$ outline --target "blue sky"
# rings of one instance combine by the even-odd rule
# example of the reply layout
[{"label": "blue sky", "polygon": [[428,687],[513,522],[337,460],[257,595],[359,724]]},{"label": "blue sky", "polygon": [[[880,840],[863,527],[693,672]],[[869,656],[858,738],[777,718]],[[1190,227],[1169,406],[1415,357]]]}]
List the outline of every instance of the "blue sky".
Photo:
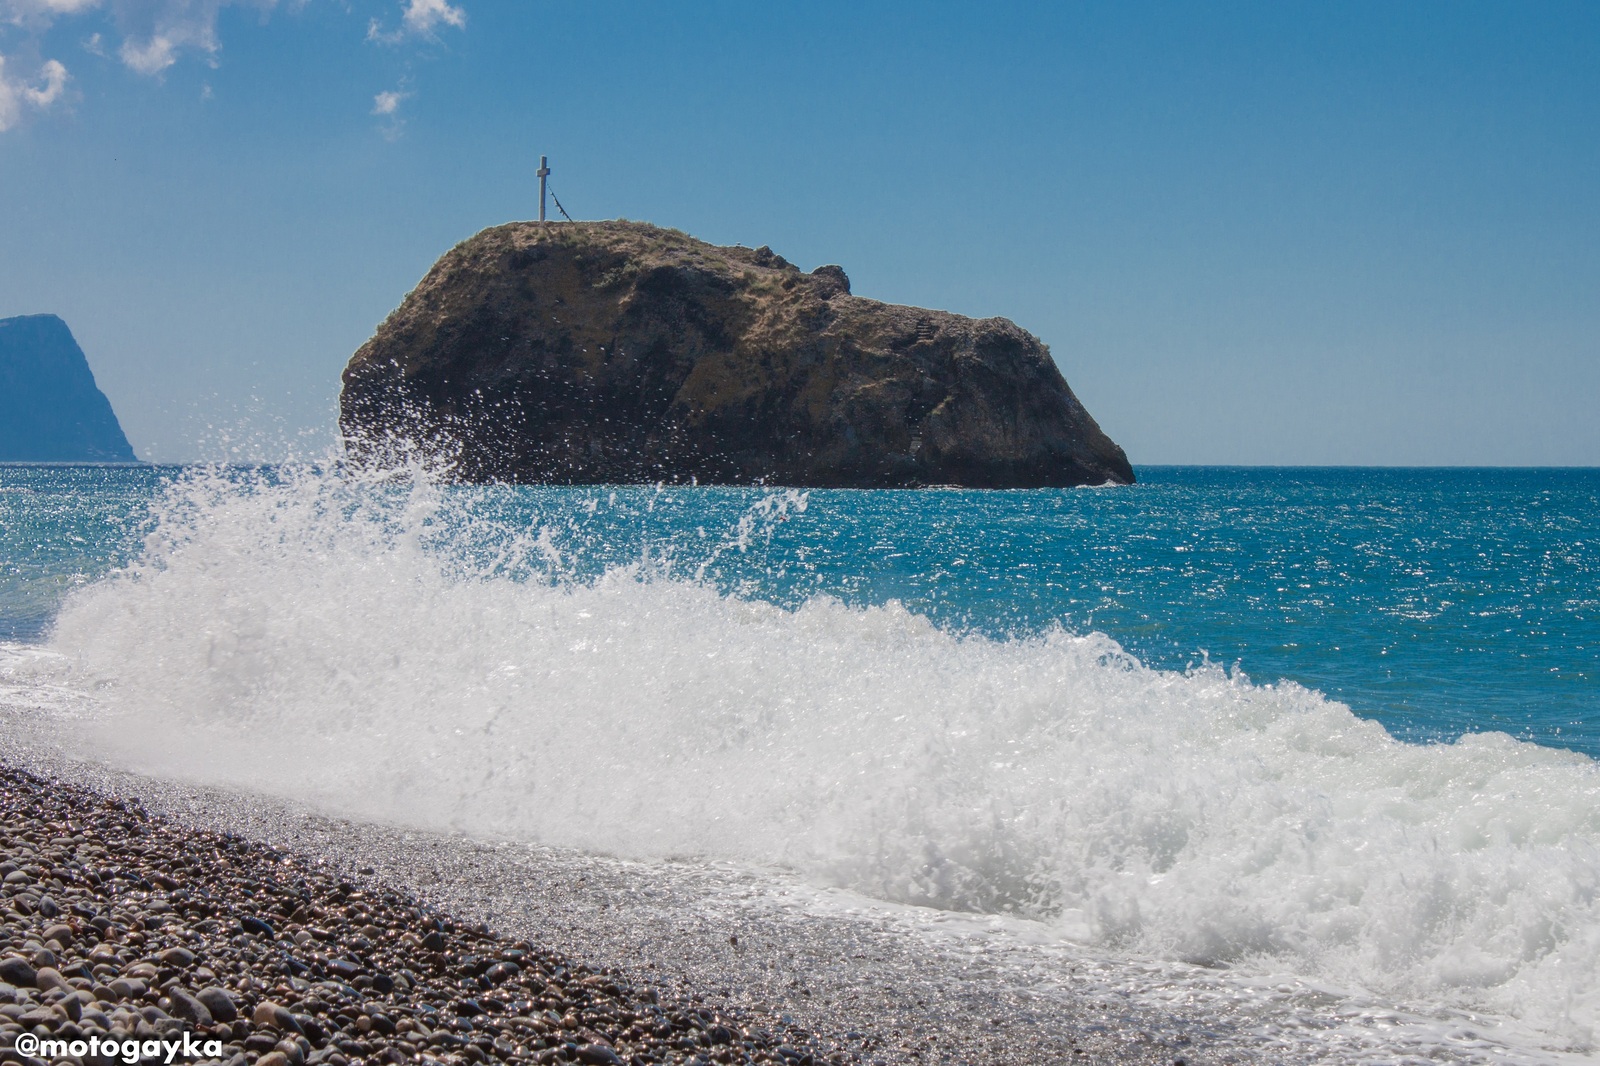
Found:
[{"label": "blue sky", "polygon": [[1600,5],[1589,3],[626,4],[475,0],[0,0],[0,316],[52,311],[69,321],[142,457],[161,460],[273,453],[329,434],[342,364],[446,248],[485,226],[536,215],[537,155],[551,156],[553,187],[574,217],[647,219],[719,243],[767,244],[803,267],[842,263],[859,295],[1013,319],[1048,342],[1075,391],[1136,463],[1600,464]]}]

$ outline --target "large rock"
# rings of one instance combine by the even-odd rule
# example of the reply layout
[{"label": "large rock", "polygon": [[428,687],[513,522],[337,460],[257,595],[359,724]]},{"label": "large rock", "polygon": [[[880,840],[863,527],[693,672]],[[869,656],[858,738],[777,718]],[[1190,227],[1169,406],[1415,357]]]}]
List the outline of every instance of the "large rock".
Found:
[{"label": "large rock", "polygon": [[564,224],[515,223],[486,230],[447,252],[351,360],[344,373],[340,423],[354,454],[370,456],[410,443],[450,439],[460,476],[470,480],[563,483],[682,482],[884,487],[946,484],[998,488],[1130,483],[1134,476],[1126,458],[1078,402],[1042,342],[1003,318],[980,319],[856,298],[838,266],[804,273],[767,249],[714,247],[677,232],[631,221]]},{"label": "large rock", "polygon": [[97,386],[85,356],[65,323],[55,315],[47,314],[0,319],[0,462],[109,462],[132,463],[137,461],[107,398]]}]

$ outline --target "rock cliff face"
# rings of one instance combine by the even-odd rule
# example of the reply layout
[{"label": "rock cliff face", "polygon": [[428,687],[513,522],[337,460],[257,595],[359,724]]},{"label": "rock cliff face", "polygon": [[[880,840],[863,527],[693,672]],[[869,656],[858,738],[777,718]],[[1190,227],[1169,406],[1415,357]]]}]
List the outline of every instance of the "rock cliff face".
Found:
[{"label": "rock cliff face", "polygon": [[516,223],[486,230],[449,251],[353,358],[344,372],[340,423],[353,452],[365,455],[394,442],[449,438],[457,450],[458,473],[466,479],[556,483],[685,482],[853,487],[944,485],[1004,488],[1132,482],[1129,461],[1076,400],[1042,342],[1003,318],[979,320],[855,297],[843,269],[830,265],[806,274],[767,249],[720,248],[644,223],[608,222],[563,224]]},{"label": "rock cliff face", "polygon": [[133,462],[137,461],[107,398],[97,386],[85,356],[64,321],[49,314],[0,319],[0,462]]}]

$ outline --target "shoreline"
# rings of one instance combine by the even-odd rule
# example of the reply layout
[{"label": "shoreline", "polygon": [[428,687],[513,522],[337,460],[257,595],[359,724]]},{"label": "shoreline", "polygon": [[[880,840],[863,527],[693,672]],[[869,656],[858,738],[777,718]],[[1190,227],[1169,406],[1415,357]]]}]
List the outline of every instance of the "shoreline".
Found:
[{"label": "shoreline", "polygon": [[[459,928],[565,962],[569,971],[604,976],[664,1011],[705,1010],[755,1036],[764,1030],[820,1063],[1026,1065],[1053,1063],[1183,1066],[1311,1066],[1413,1062],[1534,1066],[1590,1061],[1583,1049],[1554,1047],[1515,1021],[1456,1011],[1414,1010],[1380,996],[1329,987],[1285,973],[1212,970],[1154,959],[1123,958],[1066,943],[1035,922],[890,904],[808,884],[781,871],[688,860],[633,861],[535,844],[350,820],[295,800],[154,778],[88,761],[72,745],[84,718],[18,707],[0,707],[0,781],[22,776],[91,807],[108,799],[141,806],[144,816],[168,826],[167,841],[222,838],[291,860],[296,866],[454,923]],[[777,1046],[763,1044],[730,1062],[799,1062],[754,1054]],[[212,898],[238,908],[237,893],[220,883],[207,889]],[[464,1052],[455,1060],[425,1054],[403,1061],[473,1062]],[[350,1066],[390,1060],[346,1055]],[[665,1055],[654,1061],[695,1062],[694,1057]]]},{"label": "shoreline", "polygon": [[[1075,1026],[1040,1002],[998,1002],[980,994],[958,1004],[931,983],[911,988],[870,936],[857,937],[855,958],[795,957],[790,944],[775,949],[793,968],[774,974],[762,922],[749,915],[679,913],[676,927],[647,926],[644,939],[663,949],[658,959],[634,945],[633,966],[605,956],[588,931],[517,913],[501,892],[474,892],[479,855],[499,851],[494,845],[347,823],[78,764],[19,770],[15,751],[0,751],[0,825],[9,858],[18,853],[40,876],[2,886],[0,957],[33,961],[49,927],[65,923],[74,933],[51,967],[110,1025],[143,1036],[129,1010],[142,1006],[152,1038],[188,1009],[187,1000],[230,998],[239,1017],[205,1031],[226,1042],[218,1061],[237,1066],[361,1066],[368,1063],[773,1063],[822,1065],[916,1063],[1028,1064],[1061,1062],[1146,1066],[1257,1061],[1254,1056],[1196,1056],[1144,1032],[1122,1033],[1085,1005]],[[568,911],[605,914],[614,904],[581,896],[618,891],[603,859],[566,871],[566,885],[528,870],[514,894]],[[437,861],[420,892],[397,883],[426,864],[402,853],[405,838]],[[36,1005],[66,995],[16,987],[12,1000]],[[684,972],[685,941],[701,956],[701,973]],[[54,916],[18,898],[54,899]],[[116,957],[95,963],[89,953],[103,943]],[[350,848],[351,836],[362,838],[374,854]],[[751,963],[769,979],[750,982]]]},{"label": "shoreline", "polygon": [[695,1061],[816,1064],[858,1061],[842,1050],[821,1047],[797,1027],[770,1028],[690,1001],[662,1006],[658,995],[620,975],[455,919],[400,891],[345,879],[321,862],[234,835],[179,826],[130,801],[6,767],[0,769],[0,831],[5,841],[0,986],[0,1031],[81,1040],[91,1037],[156,1039],[187,1030],[210,1047],[207,1060],[268,1066],[344,1066],[364,1062],[578,1062],[600,1064]]}]

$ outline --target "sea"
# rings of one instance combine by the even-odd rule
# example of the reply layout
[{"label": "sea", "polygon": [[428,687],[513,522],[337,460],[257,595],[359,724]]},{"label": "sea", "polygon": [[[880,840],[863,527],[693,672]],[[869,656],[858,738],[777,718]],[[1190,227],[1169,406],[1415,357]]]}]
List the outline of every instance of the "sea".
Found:
[{"label": "sea", "polygon": [[1405,1004],[1410,1017],[1478,1018],[1502,1032],[1504,1061],[1583,1061],[1600,1042],[1600,469],[1138,468],[1136,486],[1027,491],[853,491],[671,486],[529,487],[455,485],[422,463],[384,471],[353,469],[337,459],[267,466],[0,466],[0,701],[14,712],[71,717],[88,757],[179,780],[283,796],[355,817],[632,858],[743,864],[890,906],[1000,917],[1104,958],[1168,961],[1204,975],[1290,973],[1324,988]]}]

